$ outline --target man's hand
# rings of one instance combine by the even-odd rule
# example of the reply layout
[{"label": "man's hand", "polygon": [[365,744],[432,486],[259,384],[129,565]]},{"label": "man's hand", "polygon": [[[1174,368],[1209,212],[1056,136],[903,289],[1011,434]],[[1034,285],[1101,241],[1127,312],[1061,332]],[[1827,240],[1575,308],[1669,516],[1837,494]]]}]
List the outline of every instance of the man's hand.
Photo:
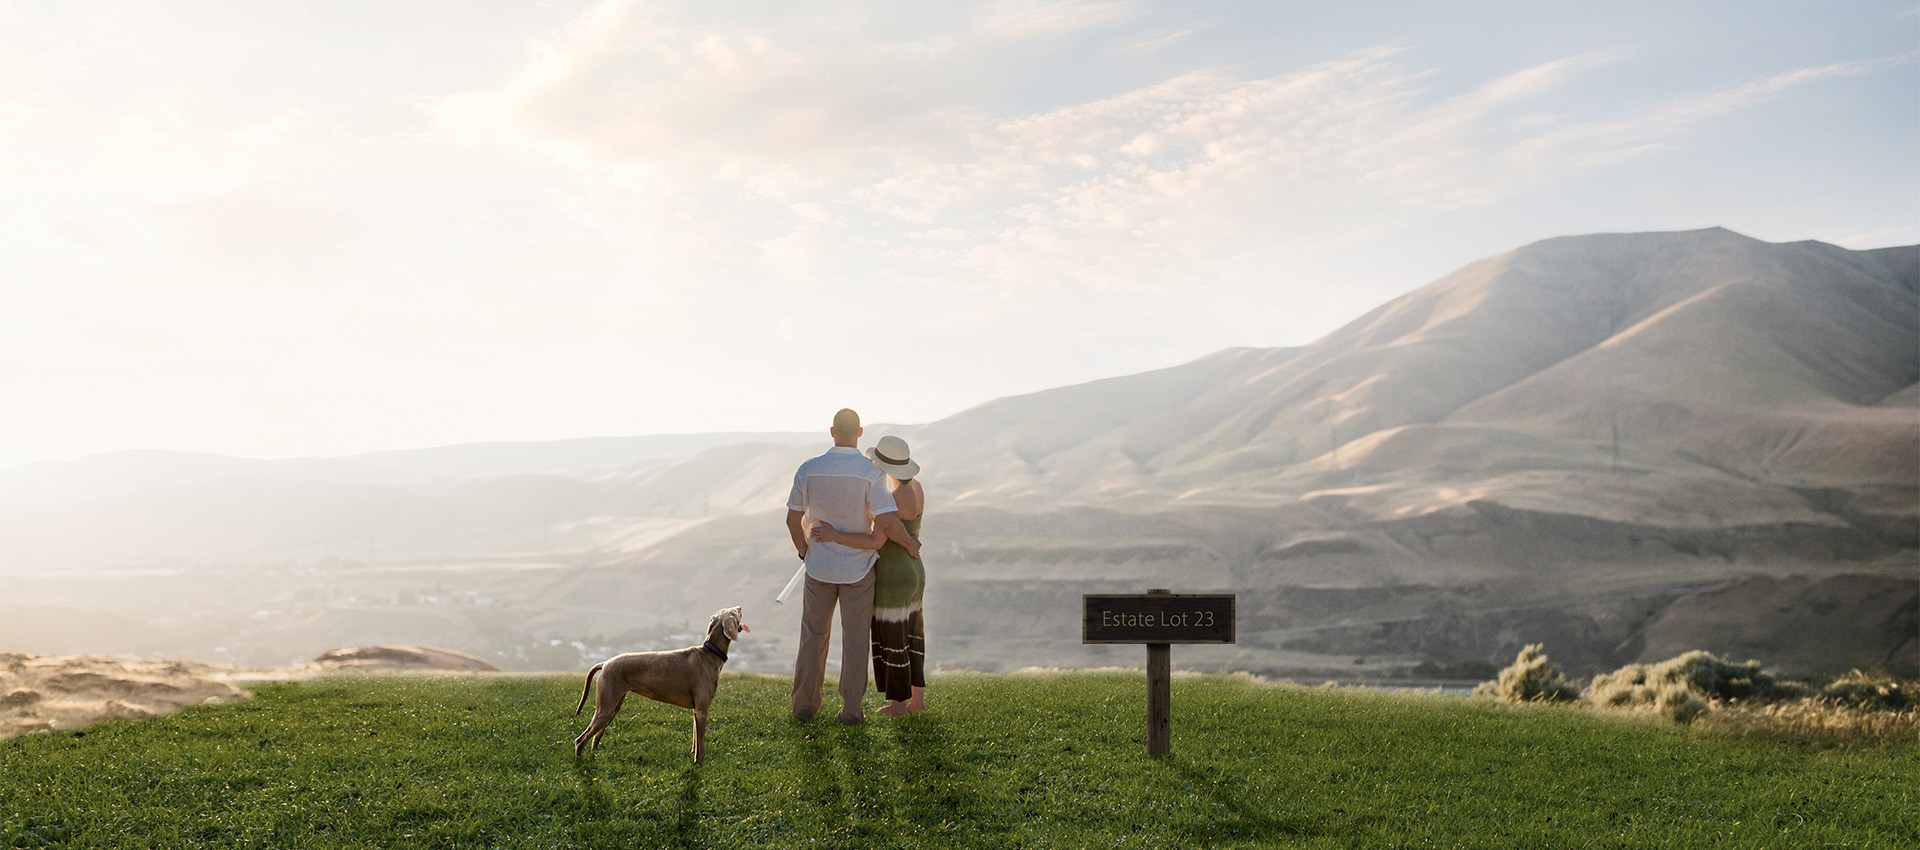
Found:
[{"label": "man's hand", "polygon": [[876,527],[884,531],[887,538],[892,540],[906,549],[911,556],[917,559],[921,548],[919,540],[909,533],[898,517],[896,512],[888,512],[875,517],[874,522]]}]

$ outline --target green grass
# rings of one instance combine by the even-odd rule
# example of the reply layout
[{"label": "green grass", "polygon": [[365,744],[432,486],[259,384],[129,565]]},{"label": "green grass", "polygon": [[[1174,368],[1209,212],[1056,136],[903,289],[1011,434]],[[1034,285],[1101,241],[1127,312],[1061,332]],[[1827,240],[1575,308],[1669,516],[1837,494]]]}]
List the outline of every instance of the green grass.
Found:
[{"label": "green grass", "polygon": [[934,678],[927,714],[845,728],[826,717],[800,724],[786,715],[786,680],[728,675],[713,710],[706,767],[689,766],[690,714],[632,697],[595,758],[573,758],[579,678],[340,678],[258,685],[253,701],[191,709],[165,718],[0,742],[0,843],[28,847],[929,847],[1920,847],[1920,744],[1808,747],[1722,737],[1586,711],[1458,699],[1283,687],[1228,677],[1181,678],[1174,683],[1174,756],[1154,760],[1143,752],[1144,678],[1135,672]]}]

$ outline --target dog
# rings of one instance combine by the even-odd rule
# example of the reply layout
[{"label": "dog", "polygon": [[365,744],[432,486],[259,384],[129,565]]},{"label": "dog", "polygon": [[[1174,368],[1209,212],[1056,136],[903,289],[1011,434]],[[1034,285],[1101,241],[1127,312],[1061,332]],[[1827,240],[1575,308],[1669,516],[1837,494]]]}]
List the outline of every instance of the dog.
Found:
[{"label": "dog", "polygon": [[597,673],[600,683],[595,712],[586,730],[575,740],[576,759],[581,756],[590,740],[596,753],[601,737],[616,715],[629,691],[660,702],[693,710],[694,716],[693,762],[697,765],[704,763],[704,741],[709,710],[731,642],[750,629],[742,623],[740,606],[717,611],[708,622],[706,643],[681,650],[625,653],[594,666],[587,674],[576,716],[580,715]]}]

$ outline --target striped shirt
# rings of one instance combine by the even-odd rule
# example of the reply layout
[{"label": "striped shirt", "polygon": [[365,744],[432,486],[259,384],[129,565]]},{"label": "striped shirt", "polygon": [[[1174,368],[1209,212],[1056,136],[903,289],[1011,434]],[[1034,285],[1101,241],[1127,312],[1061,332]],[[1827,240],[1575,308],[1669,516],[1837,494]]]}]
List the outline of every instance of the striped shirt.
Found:
[{"label": "striped shirt", "polygon": [[[805,513],[803,527],[810,529],[814,522],[826,521],[837,530],[860,534],[871,530],[873,516],[898,511],[892,494],[887,490],[884,474],[856,448],[836,446],[801,465],[797,471],[787,508]],[[865,578],[876,557],[876,552],[831,542],[810,542],[805,560],[808,575],[822,583],[851,584]]]}]

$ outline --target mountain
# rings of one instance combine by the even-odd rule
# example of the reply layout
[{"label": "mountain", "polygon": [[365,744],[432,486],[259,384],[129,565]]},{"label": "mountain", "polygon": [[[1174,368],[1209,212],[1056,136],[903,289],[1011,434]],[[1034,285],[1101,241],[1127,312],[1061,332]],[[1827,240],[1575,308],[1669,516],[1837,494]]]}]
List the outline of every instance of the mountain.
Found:
[{"label": "mountain", "polygon": [[1377,467],[1394,475],[1414,471],[1618,467],[1611,459],[1616,434],[1628,468],[1726,474],[1796,485],[1911,484],[1920,478],[1913,409],[1920,369],[1916,291],[1920,246],[1855,253],[1817,242],[1770,245],[1718,228],[1695,232],[1585,236],[1548,240],[1480,262],[1386,304],[1308,347],[1226,351],[1180,367],[992,402],[921,428],[922,452],[960,470],[960,488],[1091,500],[1138,485],[1160,496],[1213,487],[1237,494],[1282,476]]},{"label": "mountain", "polygon": [[[1136,662],[1120,648],[1077,644],[1078,595],[1159,587],[1239,594],[1239,645],[1182,649],[1181,665],[1349,679],[1501,662],[1532,641],[1577,675],[1695,647],[1764,660],[1795,676],[1877,665],[1920,673],[1920,245],[1858,252],[1816,242],[1764,243],[1718,228],[1691,232],[1589,235],[1546,240],[1471,265],[1392,301],[1305,347],[1228,350],[1174,367],[989,402],[931,424],[868,428],[909,438],[928,487],[929,622],[945,664],[985,669]],[[602,650],[667,640],[717,607],[744,603],[763,643],[743,647],[743,664],[777,672],[786,664],[796,613],[764,603],[795,566],[780,515],[792,468],[824,446],[814,434],[589,439],[275,461],[135,452],[0,473],[0,617],[0,643],[37,651],[123,651],[189,644],[274,664],[343,644],[429,643],[481,653],[505,667],[573,666]],[[140,647],[54,641],[64,622]]]}]

